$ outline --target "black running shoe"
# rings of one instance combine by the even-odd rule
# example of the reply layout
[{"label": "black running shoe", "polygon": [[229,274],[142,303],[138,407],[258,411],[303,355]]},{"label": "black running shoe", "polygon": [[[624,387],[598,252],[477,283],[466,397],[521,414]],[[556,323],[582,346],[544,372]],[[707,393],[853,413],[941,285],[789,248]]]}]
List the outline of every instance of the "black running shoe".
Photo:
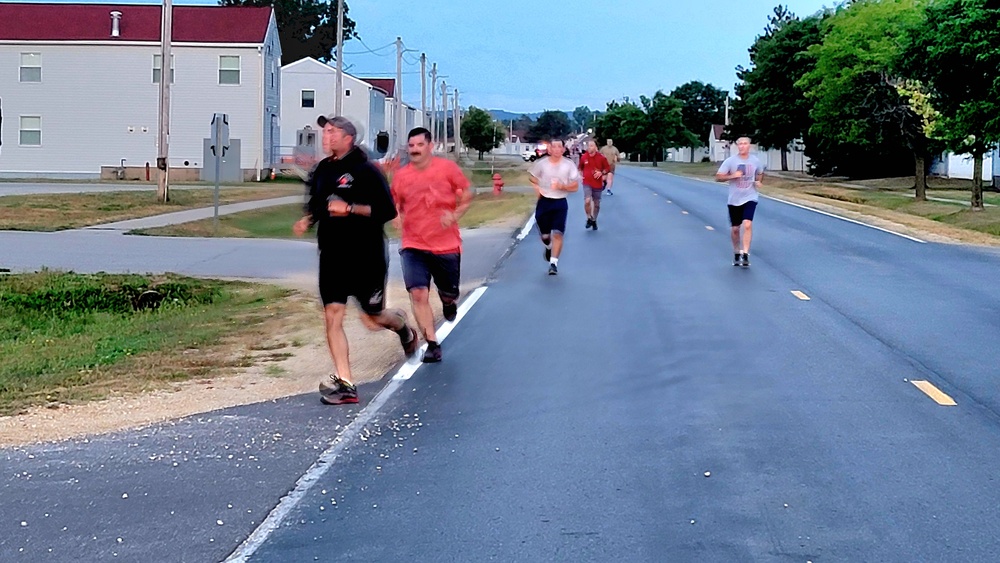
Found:
[{"label": "black running shoe", "polygon": [[748,267],[750,266],[749,255],[748,253],[743,253],[741,257],[741,266],[744,267]]},{"label": "black running shoe", "polygon": [[735,253],[734,256],[733,262],[733,266],[741,266],[741,254],[739,253]]},{"label": "black running shoe", "polygon": [[592,219],[588,218],[586,222],[585,229],[590,229],[592,225]]},{"label": "black running shoe", "polygon": [[432,349],[429,346],[423,355],[422,362],[427,363],[437,363],[442,361],[442,348],[439,346],[437,346]]},{"label": "black running shoe", "polygon": [[558,273],[558,269],[556,264],[550,264],[548,271],[548,275],[557,275]]},{"label": "black running shoe", "polygon": [[410,356],[415,353],[419,344],[419,339],[416,331],[412,327],[406,326],[407,331],[409,334],[409,340],[406,340],[402,335],[400,338],[401,345],[406,356]]},{"label": "black running shoe", "polygon": [[446,320],[450,322],[456,321],[457,313],[457,303],[443,303],[442,305],[443,315]]},{"label": "black running shoe", "polygon": [[319,389],[321,396],[321,402],[328,405],[354,404],[359,402],[356,386],[340,378],[335,375],[331,375],[329,379],[320,383]]},{"label": "black running shoe", "polygon": [[595,220],[592,220],[592,228],[594,231],[598,230],[598,225],[595,218]]},{"label": "black running shoe", "polygon": [[609,188],[607,191],[607,195],[612,196],[614,195],[612,191]]},{"label": "black running shoe", "polygon": [[543,255],[546,262],[549,262],[551,258],[551,248],[547,247],[544,250]]}]

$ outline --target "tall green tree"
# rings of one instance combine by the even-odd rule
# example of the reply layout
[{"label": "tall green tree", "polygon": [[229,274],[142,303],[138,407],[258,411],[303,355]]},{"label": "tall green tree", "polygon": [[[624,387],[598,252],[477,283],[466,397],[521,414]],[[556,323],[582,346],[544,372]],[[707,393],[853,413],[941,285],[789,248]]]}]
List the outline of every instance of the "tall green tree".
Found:
[{"label": "tall green tree", "polygon": [[462,142],[479,153],[479,160],[483,159],[484,153],[499,147],[506,135],[505,127],[501,122],[494,120],[488,112],[475,106],[471,106],[463,117],[460,125]]},{"label": "tall green tree", "polygon": [[591,125],[594,118],[592,110],[587,106],[580,106],[575,108],[572,114],[573,121],[577,127],[578,131],[582,133],[586,131]]},{"label": "tall green tree", "polygon": [[983,210],[982,185],[983,155],[1000,143],[1000,25],[1000,4],[993,0],[933,0],[925,11],[926,18],[915,32],[906,57],[910,69],[929,86],[933,106],[941,113],[932,134],[944,140],[951,150],[961,153],[971,153],[974,158],[974,168],[971,204],[973,210]]},{"label": "tall green tree", "polygon": [[811,104],[800,87],[795,84],[814,67],[813,60],[805,54],[809,47],[822,42],[821,23],[824,16],[820,14],[803,19],[798,18],[780,4],[775,10],[763,35],[759,36],[749,50],[750,64],[749,68],[737,67],[737,77],[740,81],[734,89],[737,97],[731,108],[731,123],[727,132],[730,138],[748,136],[764,148],[781,150],[781,170],[788,170],[787,157],[789,146],[795,141],[806,138],[811,122],[809,114]]},{"label": "tall green tree", "polygon": [[547,110],[542,113],[531,127],[530,132],[531,137],[530,141],[536,141],[547,138],[563,138],[570,133],[573,129],[568,116],[565,112],[556,110]]},{"label": "tall green tree", "polygon": [[725,119],[725,106],[728,92],[721,90],[710,84],[706,84],[699,81],[691,81],[676,88],[670,93],[670,97],[680,102],[682,106],[682,119],[684,127],[693,134],[693,141],[691,145],[691,162],[694,162],[694,148],[707,146],[712,125],[717,124],[723,124]]},{"label": "tall green tree", "polygon": [[615,100],[608,103],[606,111],[598,117],[595,123],[595,135],[602,146],[609,139],[613,140],[615,145],[621,152],[633,154],[637,151],[640,140],[641,126],[645,119],[644,110],[626,97],[622,102]]},{"label": "tall green tree", "polygon": [[644,119],[639,127],[638,140],[638,146],[642,153],[648,155],[654,166],[661,160],[664,152],[668,148],[675,148],[690,146],[699,141],[697,135],[687,128],[684,122],[684,112],[685,106],[682,101],[667,95],[658,90],[651,98],[641,96],[640,101],[644,114]]},{"label": "tall green tree", "polygon": [[[335,59],[337,20],[337,0],[328,1],[312,0],[220,0],[220,6],[258,6],[274,8],[282,52],[282,64],[287,64],[310,56],[325,63]],[[355,32],[355,22],[348,17],[349,9],[345,1],[343,33],[344,41],[357,36]]]},{"label": "tall green tree", "polygon": [[910,104],[911,97],[900,92],[899,87],[906,78],[901,72],[904,49],[912,32],[924,19],[924,0],[858,0],[839,10],[827,20],[823,42],[808,49],[816,65],[796,84],[805,89],[806,95],[813,103],[811,132],[837,151],[838,146],[876,153],[907,151],[914,168],[916,194],[919,199],[926,199],[926,171],[931,143],[926,134],[923,119]]},{"label": "tall green tree", "polygon": [[908,37],[908,31],[923,16],[915,0],[856,0],[839,8],[822,22],[823,41],[807,49],[814,67],[797,83],[811,103],[811,142],[807,149],[813,171],[835,173],[855,177],[878,177],[904,175],[914,170],[916,152],[924,159],[924,149],[916,150],[909,134],[922,135],[919,118],[911,111],[908,100],[897,91],[894,82],[897,78],[896,62]]}]

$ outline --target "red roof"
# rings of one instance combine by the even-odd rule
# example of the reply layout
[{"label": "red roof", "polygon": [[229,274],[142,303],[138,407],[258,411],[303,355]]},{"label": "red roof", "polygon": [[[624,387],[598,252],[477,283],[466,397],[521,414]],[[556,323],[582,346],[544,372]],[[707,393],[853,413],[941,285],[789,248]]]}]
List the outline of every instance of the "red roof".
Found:
[{"label": "red roof", "polygon": [[360,78],[364,81],[379,89],[383,90],[389,98],[393,98],[394,96],[395,79],[389,78]]},{"label": "red roof", "polygon": [[718,124],[713,124],[712,126],[715,139],[719,141],[723,140],[724,134],[724,130],[725,126]]},{"label": "red roof", "polygon": [[[51,41],[160,41],[161,5],[50,4],[32,3],[0,3],[0,40]],[[236,43],[262,43],[267,33],[271,12],[271,7],[241,7],[175,6],[173,10],[172,40],[177,42]],[[111,37],[112,11],[121,12],[120,37]]]}]

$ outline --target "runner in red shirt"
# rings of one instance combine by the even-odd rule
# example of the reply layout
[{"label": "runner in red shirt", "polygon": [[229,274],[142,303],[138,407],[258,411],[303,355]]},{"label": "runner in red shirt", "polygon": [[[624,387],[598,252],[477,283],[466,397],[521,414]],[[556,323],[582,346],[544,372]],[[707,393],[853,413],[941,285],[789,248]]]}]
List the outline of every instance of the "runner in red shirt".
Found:
[{"label": "runner in red shirt", "polygon": [[405,285],[410,296],[415,318],[429,345],[423,357],[423,362],[439,362],[442,358],[441,348],[436,338],[433,313],[428,299],[431,280],[436,285],[443,307],[443,315],[448,322],[456,319],[460,279],[461,237],[457,220],[467,211],[472,198],[469,182],[455,162],[433,156],[430,131],[422,127],[411,130],[408,136],[409,163],[394,174],[391,190],[397,209],[401,226],[401,238],[400,253]]},{"label": "runner in red shirt", "polygon": [[610,166],[605,156],[598,152],[596,142],[592,140],[587,142],[587,151],[580,156],[579,165],[582,178],[584,198],[584,205],[587,221],[585,228],[591,228],[598,231],[597,220],[600,209],[601,197],[604,187],[604,178],[610,171]]}]

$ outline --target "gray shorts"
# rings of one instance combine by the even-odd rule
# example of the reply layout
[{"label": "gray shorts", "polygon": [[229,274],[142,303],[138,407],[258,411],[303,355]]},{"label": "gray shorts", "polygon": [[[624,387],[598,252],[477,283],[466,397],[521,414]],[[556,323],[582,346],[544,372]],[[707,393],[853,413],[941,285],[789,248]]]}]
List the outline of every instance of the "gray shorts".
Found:
[{"label": "gray shorts", "polygon": [[589,186],[583,185],[583,194],[585,199],[592,199],[596,201],[600,201],[604,190],[604,188],[593,188]]}]

